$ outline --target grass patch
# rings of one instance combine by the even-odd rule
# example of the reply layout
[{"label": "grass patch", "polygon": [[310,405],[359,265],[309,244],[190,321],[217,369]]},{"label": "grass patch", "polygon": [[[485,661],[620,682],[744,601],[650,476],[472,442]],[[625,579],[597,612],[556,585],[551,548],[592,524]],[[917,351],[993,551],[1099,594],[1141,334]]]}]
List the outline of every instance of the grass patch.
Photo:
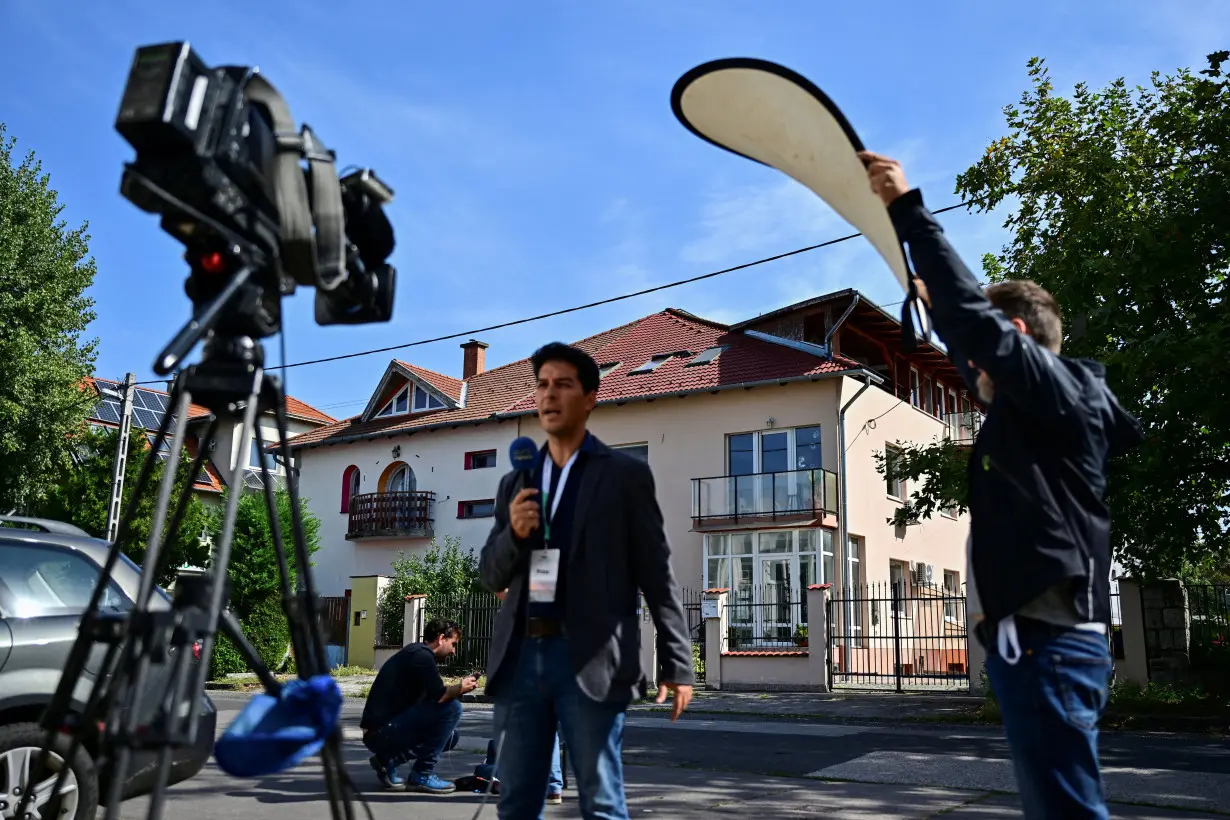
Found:
[{"label": "grass patch", "polygon": [[334,667],[331,671],[332,676],[336,678],[364,676],[376,676],[376,670],[358,666],[343,666]]}]

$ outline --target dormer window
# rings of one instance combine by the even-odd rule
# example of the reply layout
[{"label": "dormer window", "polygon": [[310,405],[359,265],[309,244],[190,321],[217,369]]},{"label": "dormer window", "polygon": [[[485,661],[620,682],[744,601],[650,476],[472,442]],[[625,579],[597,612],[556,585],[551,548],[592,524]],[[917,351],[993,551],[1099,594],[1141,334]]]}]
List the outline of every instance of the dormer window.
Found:
[{"label": "dormer window", "polygon": [[613,362],[611,363],[607,363],[600,366],[600,378],[604,378],[620,366],[620,362]]},{"label": "dormer window", "polygon": [[708,364],[714,361],[727,349],[726,346],[717,346],[706,349],[686,364],[687,367],[698,366]]},{"label": "dormer window", "polygon": [[437,396],[414,384],[406,384],[381,410],[376,413],[376,417],[384,417],[407,414],[413,406],[413,412],[419,412],[445,408],[446,404]]},{"label": "dormer window", "polygon": [[644,374],[651,373],[676,354],[662,354],[653,356],[651,359],[630,372],[630,374]]}]

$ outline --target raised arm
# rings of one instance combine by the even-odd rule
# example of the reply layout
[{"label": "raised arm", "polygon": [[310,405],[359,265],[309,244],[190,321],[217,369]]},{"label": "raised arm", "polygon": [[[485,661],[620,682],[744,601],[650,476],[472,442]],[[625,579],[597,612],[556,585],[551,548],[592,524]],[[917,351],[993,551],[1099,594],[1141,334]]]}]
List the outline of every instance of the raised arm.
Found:
[{"label": "raised arm", "polygon": [[1028,408],[1032,414],[1052,418],[1063,417],[1081,398],[1081,385],[1058,361],[1056,355],[1022,332],[986,298],[983,288],[945,237],[943,229],[925,206],[920,190],[909,189],[898,162],[869,152],[860,155],[867,166],[872,188],[885,202],[899,238],[907,246],[916,274],[925,284],[936,332],[955,354],[967,358],[994,381],[996,394]]}]

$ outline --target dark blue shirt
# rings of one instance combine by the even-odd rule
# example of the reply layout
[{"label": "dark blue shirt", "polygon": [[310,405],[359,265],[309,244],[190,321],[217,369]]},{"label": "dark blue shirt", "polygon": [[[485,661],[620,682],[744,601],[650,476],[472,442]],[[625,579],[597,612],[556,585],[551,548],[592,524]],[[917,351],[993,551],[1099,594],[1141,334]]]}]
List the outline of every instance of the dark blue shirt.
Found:
[{"label": "dark blue shirt", "polygon": [[[593,449],[592,438],[588,433],[580,448],[576,459],[571,468],[559,499],[559,505],[550,521],[550,540],[549,547],[560,551],[555,601],[550,603],[529,602],[528,575],[526,592],[527,614],[531,617],[563,620],[565,615],[566,577],[568,553],[571,546],[578,494],[588,455]],[[558,488],[563,469],[552,461],[551,487],[547,488],[549,492],[539,496],[543,503],[541,514],[544,524],[550,513]],[[551,457],[545,445],[540,453],[539,466],[533,474],[534,487],[542,488],[545,461]],[[534,550],[544,548],[544,533],[541,527],[535,534]]]},{"label": "dark blue shirt", "polygon": [[371,686],[360,722],[361,729],[380,729],[402,712],[422,702],[438,702],[446,688],[439,673],[434,653],[424,643],[415,643],[406,646],[389,659],[381,668]]}]

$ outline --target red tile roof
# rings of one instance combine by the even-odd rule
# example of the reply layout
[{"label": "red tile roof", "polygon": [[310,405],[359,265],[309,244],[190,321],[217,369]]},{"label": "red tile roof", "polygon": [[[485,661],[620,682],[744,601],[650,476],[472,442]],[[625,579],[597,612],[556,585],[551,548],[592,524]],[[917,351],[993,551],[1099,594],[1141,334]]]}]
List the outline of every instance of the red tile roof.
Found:
[{"label": "red tile roof", "polygon": [[291,396],[286,396],[286,406],[288,415],[299,419],[322,424],[331,424],[337,421],[335,418]]},{"label": "red tile roof", "polygon": [[405,362],[399,360],[395,360],[397,364],[439,390],[454,401],[459,402],[461,397],[463,381],[458,379]]},{"label": "red tile roof", "polygon": [[[669,309],[574,343],[603,365],[619,362],[619,367],[602,379],[598,397],[599,403],[620,403],[633,399],[727,388],[740,385],[835,374],[862,366],[840,356],[827,358],[750,335],[675,309]],[[429,427],[476,422],[505,415],[518,415],[533,411],[534,378],[529,358],[475,375],[467,382],[465,407],[363,421],[359,415],[291,438],[292,448],[333,443]],[[630,373],[655,355],[685,352],[690,355],[670,359],[650,373],[634,375]],[[688,367],[687,361],[708,348],[718,346],[727,348],[711,363]],[[431,373],[406,364],[416,372]]]},{"label": "red tile roof", "polygon": [[[225,486],[224,480],[212,460],[207,458],[204,465],[204,475],[199,476],[199,480],[193,484],[193,488],[201,491],[222,492]],[[195,459],[199,449],[199,441],[196,435],[189,433],[185,437],[185,448],[190,459]]]}]

